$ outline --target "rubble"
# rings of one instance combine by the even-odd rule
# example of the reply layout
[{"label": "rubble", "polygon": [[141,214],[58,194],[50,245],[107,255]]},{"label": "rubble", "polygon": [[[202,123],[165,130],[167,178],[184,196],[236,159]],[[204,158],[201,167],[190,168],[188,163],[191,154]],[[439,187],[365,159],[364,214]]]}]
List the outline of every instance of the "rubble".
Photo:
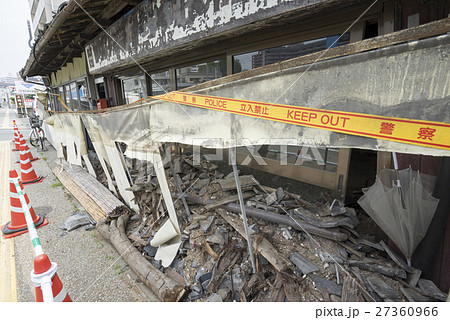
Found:
[{"label": "rubble", "polygon": [[97,223],[85,212],[81,212],[77,211],[72,214],[64,223],[64,229],[68,231],[70,231],[85,225],[94,225]]},{"label": "rubble", "polygon": [[[125,158],[133,183],[132,189],[141,212],[134,221],[130,220],[124,232],[141,256],[153,266],[152,272],[161,272],[168,280],[169,287],[178,289],[169,298],[177,297],[181,301],[444,301],[447,296],[425,279],[420,279],[420,270],[410,267],[382,241],[378,243],[373,237],[356,231],[361,213],[345,206],[340,201],[326,197],[328,203],[311,203],[279,187],[275,189],[263,186],[251,175],[240,176],[250,234],[255,255],[256,273],[252,269],[233,173],[227,175],[218,166],[203,159],[197,164],[191,156],[181,155],[171,155],[172,165],[165,161],[165,172],[180,225],[182,241],[175,259],[168,268],[162,267],[160,261],[154,259],[157,250],[148,243],[168,218],[156,176],[148,162]],[[178,295],[181,286],[186,292],[180,299]]]}]

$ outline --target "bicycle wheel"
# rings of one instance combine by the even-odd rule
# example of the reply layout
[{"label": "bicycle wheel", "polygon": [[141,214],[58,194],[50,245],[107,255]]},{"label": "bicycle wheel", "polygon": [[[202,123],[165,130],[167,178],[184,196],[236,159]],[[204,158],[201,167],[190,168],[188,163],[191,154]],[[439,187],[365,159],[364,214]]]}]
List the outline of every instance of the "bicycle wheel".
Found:
[{"label": "bicycle wheel", "polygon": [[40,137],[36,128],[35,128],[31,131],[29,139],[30,140],[30,144],[35,147],[38,147],[40,142]]},{"label": "bicycle wheel", "polygon": [[43,129],[41,128],[38,129],[39,138],[42,150],[44,151],[46,150],[45,146],[44,142],[45,144],[45,134]]}]

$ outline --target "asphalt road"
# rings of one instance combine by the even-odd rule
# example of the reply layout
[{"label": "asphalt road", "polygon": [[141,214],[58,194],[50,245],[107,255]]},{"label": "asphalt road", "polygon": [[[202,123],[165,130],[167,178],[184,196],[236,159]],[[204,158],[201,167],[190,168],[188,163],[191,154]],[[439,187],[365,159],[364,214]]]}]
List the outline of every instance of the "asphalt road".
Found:
[{"label": "asphalt road", "polygon": [[[44,250],[48,255],[51,261],[58,264],[58,275],[73,301],[157,301],[156,297],[144,286],[139,282],[129,268],[118,256],[117,252],[99,235],[95,229],[86,231],[84,226],[67,233],[62,227],[65,221],[76,211],[85,211],[80,204],[59,182],[52,172],[52,168],[57,160],[55,148],[48,144],[48,151],[42,152],[29,145],[28,140],[28,134],[25,137],[33,155],[42,159],[31,163],[38,176],[44,176],[43,182],[24,186],[24,188],[36,213],[44,213],[49,222],[47,226],[37,229],[38,234]],[[25,233],[14,238],[14,248],[17,300],[21,302],[34,301],[34,288],[30,278],[30,272],[33,268],[33,260],[34,256],[29,235]],[[0,140],[11,141],[13,137],[12,119],[15,119],[22,134],[26,134],[28,119],[18,118],[14,111],[2,108],[0,112]],[[10,152],[10,169],[16,169],[20,177],[20,165],[14,163],[20,158],[18,152],[11,152],[13,143],[1,142],[2,152]],[[0,179],[9,179],[4,176],[7,171],[3,170]],[[7,240],[1,237],[2,244],[8,244]],[[6,257],[0,257],[0,261],[7,261]],[[0,209],[9,211],[9,207]],[[9,194],[9,191],[1,194]]]}]

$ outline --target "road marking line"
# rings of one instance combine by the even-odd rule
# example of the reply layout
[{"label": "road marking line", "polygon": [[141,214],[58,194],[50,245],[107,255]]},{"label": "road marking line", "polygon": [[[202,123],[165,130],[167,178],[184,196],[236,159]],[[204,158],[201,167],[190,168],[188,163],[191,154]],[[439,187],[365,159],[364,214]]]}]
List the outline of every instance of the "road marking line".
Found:
[{"label": "road marking line", "polygon": [[[0,239],[0,302],[17,302],[17,289],[15,264],[14,239],[5,239],[1,234]],[[0,199],[1,203],[0,214],[0,226],[10,221],[9,186],[10,151],[10,145],[9,141],[0,141]]]},{"label": "road marking line", "polygon": [[10,123],[8,122],[10,122],[10,118],[9,114],[10,112],[9,108],[7,109],[6,110],[5,116],[3,121],[2,126],[1,128],[4,129],[9,129],[9,127],[12,127]]}]

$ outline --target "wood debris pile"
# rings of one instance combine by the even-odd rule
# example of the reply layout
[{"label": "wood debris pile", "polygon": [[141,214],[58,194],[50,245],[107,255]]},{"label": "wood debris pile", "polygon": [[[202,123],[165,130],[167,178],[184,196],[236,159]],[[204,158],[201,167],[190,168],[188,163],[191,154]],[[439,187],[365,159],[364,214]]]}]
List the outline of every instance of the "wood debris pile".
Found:
[{"label": "wood debris pile", "polygon": [[[354,209],[346,207],[340,202],[327,197],[323,203],[309,203],[296,194],[285,191],[281,186],[276,189],[261,186],[252,175],[239,176],[247,212],[249,229],[255,253],[256,273],[252,270],[237,194],[233,173],[227,175],[219,170],[219,166],[203,159],[197,165],[191,156],[181,155],[165,161],[165,169],[182,232],[182,243],[170,267],[164,268],[159,261],[154,259],[157,250],[148,243],[168,217],[167,209],[151,164],[134,159],[125,158],[131,177],[133,191],[141,213],[133,216],[127,224],[126,235],[136,248],[153,266],[186,290],[182,301],[445,301],[446,297],[431,281],[421,278],[421,271],[409,266],[383,242],[376,242],[371,234],[361,234],[356,231],[362,213],[356,213]],[[182,201],[182,193],[187,201],[189,213]]]}]

